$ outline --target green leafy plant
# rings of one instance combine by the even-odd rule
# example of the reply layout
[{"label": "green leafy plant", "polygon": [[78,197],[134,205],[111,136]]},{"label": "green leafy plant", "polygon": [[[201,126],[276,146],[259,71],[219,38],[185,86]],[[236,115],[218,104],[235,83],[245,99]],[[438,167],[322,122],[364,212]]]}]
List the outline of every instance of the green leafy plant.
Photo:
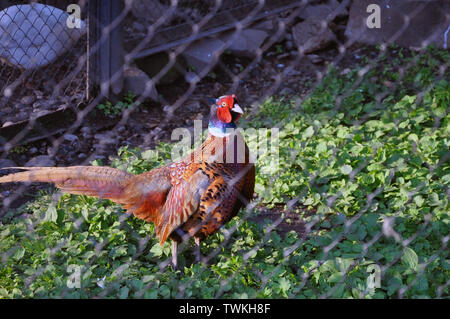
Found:
[{"label": "green leafy plant", "polygon": [[[439,75],[439,66],[449,54],[431,48],[424,56],[404,55],[401,61],[407,63],[414,59],[418,62],[396,79],[397,87],[391,90],[382,83],[392,76],[382,70],[393,60],[388,56],[363,75],[358,67],[343,76],[332,66],[320,85],[298,106],[295,101],[267,99],[245,122],[245,128],[279,127],[279,165],[266,153],[257,158],[256,190],[260,204],[252,211],[242,211],[218,233],[206,239],[202,245],[202,253],[211,258],[208,265],[193,264],[192,242],[179,255],[181,270],[175,271],[170,267],[160,269],[161,262],[170,261],[170,244],[159,247],[153,225],[134,218],[127,218],[120,206],[90,197],[65,195],[56,198],[54,189],[39,192],[34,200],[7,214],[0,225],[0,249],[2,260],[0,271],[0,298],[48,297],[81,298],[103,297],[124,298],[317,298],[322,297],[345,298],[432,298],[449,296],[448,280],[450,273],[447,242],[449,230],[449,203],[447,194],[450,182],[449,148],[450,118],[448,111],[450,99],[450,82]],[[153,150],[122,147],[110,165],[137,174],[169,162],[172,145],[161,143]],[[293,212],[309,227],[306,233],[290,230],[283,236],[268,218],[258,223],[253,219],[270,209]],[[72,274],[70,265],[80,266],[80,288],[69,288],[67,282]],[[262,139],[248,143],[253,150],[268,140]],[[416,76],[421,69],[423,74],[418,80]]]},{"label": "green leafy plant", "polygon": [[118,116],[122,114],[124,110],[129,109],[133,107],[133,105],[137,105],[134,102],[135,97],[131,92],[127,92],[124,96],[122,101],[120,101],[114,104],[112,102],[108,101],[107,101],[103,104],[101,104],[97,105],[97,109],[101,110],[105,116],[113,118]]},{"label": "green leafy plant", "polygon": [[8,151],[11,153],[18,154],[23,154],[27,152],[28,152],[29,148],[30,147],[26,145],[22,146],[19,146],[21,145],[15,147]]}]

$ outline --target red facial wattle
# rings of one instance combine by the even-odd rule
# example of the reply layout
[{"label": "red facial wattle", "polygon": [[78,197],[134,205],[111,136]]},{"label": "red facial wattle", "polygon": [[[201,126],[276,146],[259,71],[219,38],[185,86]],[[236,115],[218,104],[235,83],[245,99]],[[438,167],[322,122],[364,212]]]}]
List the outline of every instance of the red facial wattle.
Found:
[{"label": "red facial wattle", "polygon": [[217,101],[218,108],[217,111],[217,115],[219,120],[224,123],[230,123],[232,120],[232,116],[230,110],[234,103],[234,95],[228,95],[230,96],[226,96],[220,97]]},{"label": "red facial wattle", "polygon": [[219,120],[225,123],[230,123],[232,120],[232,116],[229,108],[227,107],[219,107],[217,110],[217,115]]}]

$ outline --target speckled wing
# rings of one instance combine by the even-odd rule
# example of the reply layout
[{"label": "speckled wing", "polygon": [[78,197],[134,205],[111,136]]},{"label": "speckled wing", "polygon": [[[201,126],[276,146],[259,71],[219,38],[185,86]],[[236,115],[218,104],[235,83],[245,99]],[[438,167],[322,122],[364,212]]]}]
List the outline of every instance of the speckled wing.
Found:
[{"label": "speckled wing", "polygon": [[188,221],[181,229],[187,232],[192,236],[204,238],[214,233],[238,214],[240,208],[246,205],[253,194],[254,182],[254,168],[253,164],[249,164],[248,171],[242,170],[242,167],[227,167],[227,165],[213,164],[212,166],[217,166],[212,170],[214,173],[214,179],[201,197],[199,209],[195,216]]},{"label": "speckled wing", "polygon": [[170,169],[172,180],[172,187],[169,192],[163,209],[161,213],[155,221],[156,229],[156,233],[162,245],[172,232],[187,221],[191,215],[197,211],[200,203],[200,198],[210,183],[209,177],[198,169],[199,164],[179,162],[171,165]]}]

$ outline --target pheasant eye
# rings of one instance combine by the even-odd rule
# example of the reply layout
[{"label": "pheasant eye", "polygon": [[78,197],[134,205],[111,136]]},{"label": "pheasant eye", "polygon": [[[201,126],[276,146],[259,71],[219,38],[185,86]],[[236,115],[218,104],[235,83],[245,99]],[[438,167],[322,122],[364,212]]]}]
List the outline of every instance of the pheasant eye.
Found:
[{"label": "pheasant eye", "polygon": [[226,102],[222,102],[221,104],[223,108],[224,107],[227,106]]}]

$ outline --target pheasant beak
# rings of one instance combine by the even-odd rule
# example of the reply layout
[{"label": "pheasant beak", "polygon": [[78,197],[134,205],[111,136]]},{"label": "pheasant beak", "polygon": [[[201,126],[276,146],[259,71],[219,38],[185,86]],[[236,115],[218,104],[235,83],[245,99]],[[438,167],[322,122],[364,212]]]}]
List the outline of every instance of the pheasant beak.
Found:
[{"label": "pheasant beak", "polygon": [[232,110],[231,108],[232,111],[237,113],[242,114],[244,113],[241,107],[236,103],[233,106]]}]

